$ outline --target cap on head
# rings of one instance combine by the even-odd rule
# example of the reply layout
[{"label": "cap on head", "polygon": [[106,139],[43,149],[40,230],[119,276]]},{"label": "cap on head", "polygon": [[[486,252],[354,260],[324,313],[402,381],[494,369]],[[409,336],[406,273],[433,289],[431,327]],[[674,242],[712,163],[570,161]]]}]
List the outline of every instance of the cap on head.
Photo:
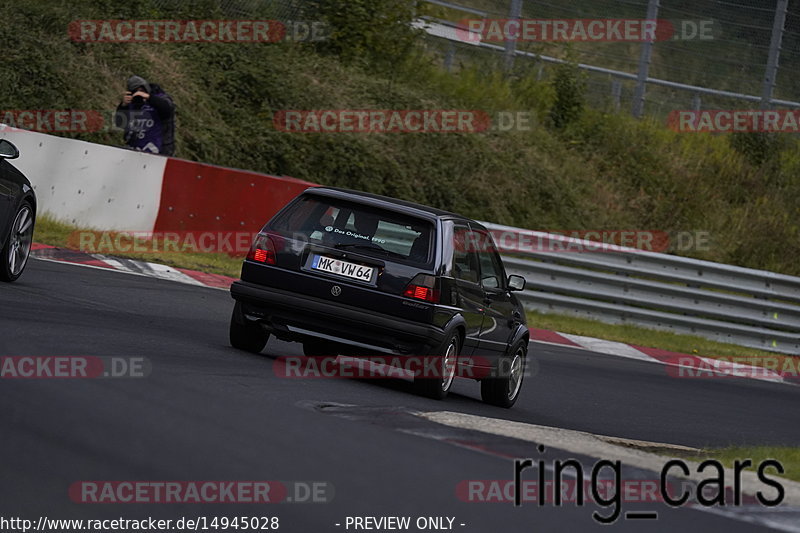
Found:
[{"label": "cap on head", "polygon": [[140,87],[145,87],[146,92],[150,93],[150,84],[143,78],[136,75],[132,75],[127,81],[127,87],[128,91],[134,91]]}]

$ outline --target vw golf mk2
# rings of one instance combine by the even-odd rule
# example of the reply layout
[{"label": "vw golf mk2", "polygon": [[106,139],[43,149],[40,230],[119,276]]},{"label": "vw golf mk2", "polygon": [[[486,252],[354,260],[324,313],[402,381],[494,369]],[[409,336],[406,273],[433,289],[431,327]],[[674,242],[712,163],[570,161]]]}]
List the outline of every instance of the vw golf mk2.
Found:
[{"label": "vw golf mk2", "polygon": [[257,353],[264,348],[271,334],[281,340],[302,342],[305,355],[382,355],[435,357],[437,374],[414,376],[415,387],[426,396],[442,400],[447,394],[455,376],[470,376],[480,381],[482,399],[491,404],[510,408],[520,395],[529,340],[524,311],[514,292],[524,289],[525,278],[507,274],[490,234],[481,224],[453,213],[387,197],[320,186],[306,190],[271,219],[257,235],[242,268],[241,279],[230,287],[235,303],[230,326],[230,343],[237,348]]}]

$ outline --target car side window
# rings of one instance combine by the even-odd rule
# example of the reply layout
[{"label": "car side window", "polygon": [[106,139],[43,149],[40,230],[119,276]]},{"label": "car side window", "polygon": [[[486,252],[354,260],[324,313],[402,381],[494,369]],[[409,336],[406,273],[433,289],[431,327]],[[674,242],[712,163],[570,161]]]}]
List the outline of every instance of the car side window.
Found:
[{"label": "car side window", "polygon": [[478,255],[471,243],[471,231],[465,226],[455,226],[453,236],[454,240],[452,265],[453,265],[452,277],[474,283],[478,283],[479,279],[479,268]]},{"label": "car side window", "polygon": [[505,284],[504,281],[504,272],[500,258],[493,241],[491,237],[487,232],[479,230],[472,230],[474,235],[473,239],[478,254],[481,274],[480,277],[482,287],[486,289],[503,289]]}]

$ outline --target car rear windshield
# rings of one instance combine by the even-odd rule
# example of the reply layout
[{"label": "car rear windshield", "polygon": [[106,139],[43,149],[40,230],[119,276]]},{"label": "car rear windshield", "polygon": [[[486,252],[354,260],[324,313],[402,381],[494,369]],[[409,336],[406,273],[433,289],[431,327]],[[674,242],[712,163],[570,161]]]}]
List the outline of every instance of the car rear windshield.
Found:
[{"label": "car rear windshield", "polygon": [[343,249],[347,249],[381,258],[397,259],[406,262],[429,263],[433,226],[430,221],[354,202],[311,195],[303,195],[269,225],[269,230],[291,238],[305,240],[310,243]]}]

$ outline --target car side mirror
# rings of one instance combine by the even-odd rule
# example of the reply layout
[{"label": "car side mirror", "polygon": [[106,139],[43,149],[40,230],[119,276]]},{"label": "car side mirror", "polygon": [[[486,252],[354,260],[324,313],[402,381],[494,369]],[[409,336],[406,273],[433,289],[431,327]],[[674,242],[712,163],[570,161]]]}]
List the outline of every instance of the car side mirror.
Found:
[{"label": "car side mirror", "polygon": [[7,159],[14,159],[19,157],[19,152],[15,145],[9,141],[5,139],[0,139],[0,158]]},{"label": "car side mirror", "polygon": [[523,291],[526,285],[526,281],[524,277],[517,275],[510,275],[508,278],[508,289],[512,291]]},{"label": "car side mirror", "polygon": [[483,288],[488,289],[495,289],[499,287],[498,277],[494,276],[487,276],[481,280],[481,284]]}]

